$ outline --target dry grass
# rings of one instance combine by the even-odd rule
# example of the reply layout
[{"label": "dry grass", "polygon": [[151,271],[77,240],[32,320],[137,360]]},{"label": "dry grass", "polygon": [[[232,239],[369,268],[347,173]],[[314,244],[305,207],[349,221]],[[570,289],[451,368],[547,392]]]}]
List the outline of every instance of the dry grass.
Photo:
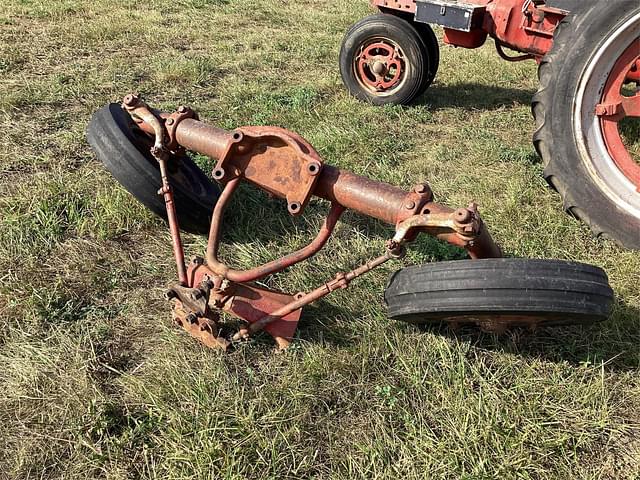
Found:
[{"label": "dry grass", "polygon": [[[377,109],[348,98],[338,78],[337,51],[346,26],[368,13],[365,1],[201,0],[147,1],[3,0],[0,12],[0,304],[0,477],[61,479],[358,478],[586,478],[631,479],[640,476],[639,418],[640,414],[640,257],[592,236],[586,227],[561,213],[561,199],[546,187],[531,142],[530,98],[536,87],[534,64],[505,64],[488,48],[477,51],[445,50],[437,82],[415,107]],[[132,90],[141,90],[152,103],[171,110],[181,103],[192,104],[208,121],[228,128],[246,124],[277,124],[300,132],[312,142],[329,163],[405,186],[427,178],[441,201],[457,206],[476,199],[497,238],[510,255],[575,259],[605,267],[618,297],[612,320],[594,327],[496,336],[419,329],[387,320],[381,300],[385,277],[395,266],[376,272],[306,311],[296,344],[287,355],[273,356],[268,339],[260,339],[227,356],[205,349],[170,327],[168,309],[160,294],[174,276],[167,230],[122,190],[94,158],[84,139],[84,130],[92,111]],[[301,245],[319,221],[322,205],[285,240],[275,237],[288,222],[281,205],[265,202],[255,192],[246,192],[247,205],[230,227],[224,252],[246,266]],[[346,268],[380,250],[389,230],[375,222],[348,215],[327,250],[312,261],[270,281],[272,286],[293,292],[319,284],[330,271]],[[456,251],[426,239],[408,256],[407,263],[460,257]],[[189,252],[201,252],[205,239],[187,236]]]}]

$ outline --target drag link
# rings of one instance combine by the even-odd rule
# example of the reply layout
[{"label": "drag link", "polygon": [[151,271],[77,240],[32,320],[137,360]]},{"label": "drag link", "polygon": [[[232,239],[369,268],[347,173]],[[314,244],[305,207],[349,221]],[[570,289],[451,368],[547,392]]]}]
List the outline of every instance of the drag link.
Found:
[{"label": "drag link", "polygon": [[178,275],[179,282],[183,285],[187,285],[188,282],[184,257],[184,250],[181,238],[179,226],[172,189],[169,180],[165,158],[157,158],[159,163],[163,187],[157,192],[164,197],[171,237],[173,249]]},{"label": "drag link", "polygon": [[264,329],[267,325],[303,307],[328,295],[335,290],[347,288],[352,280],[365,274],[392,259],[398,259],[403,257],[406,251],[403,245],[392,240],[387,242],[388,246],[385,254],[371,260],[351,271],[337,273],[335,278],[312,291],[305,294],[298,294],[295,300],[270,314],[251,324],[246,328],[241,329],[233,336],[232,340],[235,341],[246,339],[252,334]]}]

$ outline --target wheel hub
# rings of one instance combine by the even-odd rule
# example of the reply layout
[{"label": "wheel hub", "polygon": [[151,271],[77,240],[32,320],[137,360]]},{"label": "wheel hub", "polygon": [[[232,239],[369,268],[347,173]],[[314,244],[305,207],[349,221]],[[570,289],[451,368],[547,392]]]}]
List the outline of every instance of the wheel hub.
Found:
[{"label": "wheel hub", "polygon": [[362,47],[360,54],[355,59],[355,66],[356,76],[359,82],[366,88],[374,93],[381,94],[389,94],[400,85],[405,75],[406,67],[404,60],[404,54],[398,45],[388,39],[380,39]]},{"label": "wheel hub", "polygon": [[[614,65],[604,89],[601,102],[596,107],[596,114],[600,119],[600,124],[607,149],[617,167],[635,186],[640,193],[640,165],[630,152],[625,144],[621,130],[621,121],[631,117],[640,117],[640,90],[637,86],[638,65],[640,61],[640,39],[637,39],[627,48]],[[626,94],[629,90],[629,84],[635,85],[635,93]]]},{"label": "wheel hub", "polygon": [[387,71],[386,66],[383,62],[379,61],[376,61],[373,65],[372,69],[375,74],[377,75],[381,75]]}]

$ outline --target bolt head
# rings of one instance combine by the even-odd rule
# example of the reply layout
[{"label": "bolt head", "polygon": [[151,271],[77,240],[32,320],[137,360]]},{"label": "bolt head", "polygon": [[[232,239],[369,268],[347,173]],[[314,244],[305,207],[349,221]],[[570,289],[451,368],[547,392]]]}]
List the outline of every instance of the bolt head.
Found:
[{"label": "bolt head", "polygon": [[414,188],[414,192],[420,194],[424,193],[427,191],[427,187],[423,184],[417,184]]},{"label": "bolt head", "polygon": [[137,94],[129,94],[124,97],[123,102],[125,105],[130,107],[134,106],[138,103],[139,97]]},{"label": "bolt head", "polygon": [[412,201],[409,202],[405,204],[405,206],[406,209],[411,210],[415,208],[416,207],[416,203]]},{"label": "bolt head", "polygon": [[372,69],[373,71],[376,75],[380,75],[385,72],[386,68],[384,63],[379,61],[376,61],[373,65]]},{"label": "bolt head", "polygon": [[183,106],[179,106],[178,108],[178,112],[181,113],[185,113],[187,111],[187,107]]},{"label": "bolt head", "polygon": [[310,175],[313,176],[317,175],[320,171],[321,167],[320,163],[316,161],[312,161],[307,165],[307,169]]},{"label": "bolt head", "polygon": [[168,118],[166,121],[166,125],[170,125],[169,126],[174,124],[174,122],[175,122],[173,118]]}]

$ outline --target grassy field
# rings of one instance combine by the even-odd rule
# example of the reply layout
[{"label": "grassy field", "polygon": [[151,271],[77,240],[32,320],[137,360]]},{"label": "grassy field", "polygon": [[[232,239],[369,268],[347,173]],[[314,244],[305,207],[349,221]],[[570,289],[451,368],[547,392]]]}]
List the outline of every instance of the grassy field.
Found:
[{"label": "grassy field", "polygon": [[[528,103],[537,86],[535,65],[503,63],[489,46],[477,51],[444,49],[438,80],[416,106],[377,109],[349,98],[340,82],[336,58],[345,28],[368,13],[366,1],[331,2],[327,0],[93,0],[3,0],[0,6],[0,457],[0,479],[266,479],[297,478],[632,479],[640,477],[640,256],[590,235],[589,229],[562,213],[562,201],[541,179],[542,168],[530,142],[533,126]],[[248,124],[274,124],[298,131],[315,145],[328,163],[407,187],[426,178],[441,201],[455,207],[476,200],[495,237],[511,256],[573,259],[605,267],[617,295],[613,318],[601,325],[498,336],[416,328],[387,319],[381,299],[386,276],[399,265],[386,266],[305,311],[296,343],[285,355],[273,355],[271,339],[261,337],[228,355],[206,349],[170,325],[169,308],[160,295],[175,276],[168,230],[116,184],[91,153],[83,133],[93,111],[135,89],[154,104],[168,110],[189,103],[209,122],[228,128]],[[318,202],[304,221],[291,223],[282,204],[265,202],[260,194],[248,190],[229,227],[224,254],[245,267],[303,245],[327,208]],[[337,269],[346,269],[381,251],[389,228],[349,213],[326,250],[310,262],[272,279],[270,286],[294,292],[318,285]],[[404,260],[406,264],[462,257],[459,252],[426,239]],[[187,235],[188,254],[202,253],[206,239]],[[286,227],[295,233],[285,240],[275,236]]]}]

